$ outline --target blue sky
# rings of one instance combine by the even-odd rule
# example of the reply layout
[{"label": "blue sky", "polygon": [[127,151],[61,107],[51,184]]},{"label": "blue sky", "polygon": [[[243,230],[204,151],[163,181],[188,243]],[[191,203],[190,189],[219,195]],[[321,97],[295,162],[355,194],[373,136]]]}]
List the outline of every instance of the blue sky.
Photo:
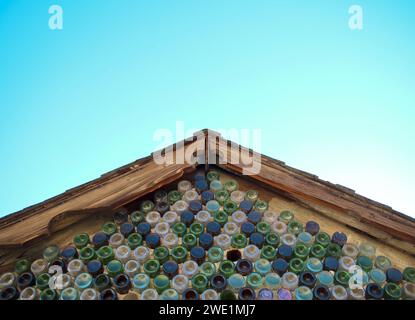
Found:
[{"label": "blue sky", "polygon": [[[60,0],[48,1],[0,0],[0,196],[0,216],[19,210],[97,177],[102,173],[149,154],[159,144],[153,140],[153,133],[159,128],[175,129],[176,121],[184,121],[186,128],[259,128],[263,131],[261,152],[335,183],[343,184],[368,197],[415,217],[414,195],[415,121],[415,3],[411,1],[322,1],[258,1],[236,0],[218,1],[162,0],[148,1]],[[64,26],[62,31],[50,31],[48,9],[51,4],[61,5],[64,11]],[[364,28],[360,31],[348,28],[349,8],[353,3],[363,7]]]}]

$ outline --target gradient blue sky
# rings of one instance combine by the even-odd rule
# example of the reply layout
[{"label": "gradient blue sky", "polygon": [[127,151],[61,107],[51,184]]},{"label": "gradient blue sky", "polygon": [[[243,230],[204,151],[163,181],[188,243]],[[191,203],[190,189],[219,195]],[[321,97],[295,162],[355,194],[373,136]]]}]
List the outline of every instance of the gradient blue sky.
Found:
[{"label": "gradient blue sky", "polygon": [[[149,154],[159,143],[152,140],[154,131],[159,128],[175,129],[176,120],[184,120],[186,128],[262,128],[262,153],[336,183],[342,184],[409,215],[415,216],[414,188],[415,128],[415,1],[353,1],[331,0],[318,1],[174,0],[131,1],[77,0],[0,0],[0,216],[16,211],[97,177],[102,173]],[[48,27],[48,7],[53,4],[62,5],[64,12],[64,30],[52,32]],[[364,31],[353,31],[348,28],[348,7],[357,3],[364,8]]]}]

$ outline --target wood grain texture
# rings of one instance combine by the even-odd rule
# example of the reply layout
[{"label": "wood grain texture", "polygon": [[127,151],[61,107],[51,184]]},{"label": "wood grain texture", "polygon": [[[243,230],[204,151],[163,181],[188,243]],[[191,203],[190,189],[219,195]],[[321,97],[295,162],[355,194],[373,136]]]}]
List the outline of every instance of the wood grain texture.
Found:
[{"label": "wood grain texture", "polygon": [[[415,266],[415,257],[401,250],[390,244],[386,243],[380,238],[375,238],[371,236],[365,231],[358,230],[345,224],[339,222],[334,216],[342,213],[332,209],[330,216],[321,213],[320,208],[313,209],[299,202],[294,198],[290,198],[289,195],[262,184],[253,179],[249,179],[224,171],[219,168],[214,168],[221,172],[221,182],[231,179],[238,180],[239,188],[244,191],[254,189],[258,191],[262,199],[269,201],[269,209],[278,213],[284,210],[291,210],[295,215],[295,219],[299,221],[303,224],[310,220],[316,220],[320,225],[322,230],[330,234],[336,231],[341,231],[348,235],[348,242],[358,245],[361,243],[369,243],[377,248],[377,255],[385,255],[391,259],[395,267],[402,269],[408,266]],[[84,218],[64,227],[58,231],[18,248],[9,249],[5,248],[0,249],[0,273],[12,270],[16,261],[21,258],[26,258],[30,260],[41,257],[44,247],[51,244],[57,244],[62,247],[72,244],[73,236],[78,233],[85,232],[91,235],[99,231],[101,226],[112,217],[110,212],[102,212],[89,215]],[[141,201],[148,198],[148,195],[134,200],[133,202],[127,205],[131,210],[135,209]],[[177,180],[164,187],[168,190],[177,187]],[[189,175],[185,174],[182,178],[190,179]]]},{"label": "wood grain texture", "polygon": [[[0,249],[19,247],[46,236],[63,228],[92,214],[101,213],[113,210],[181,177],[184,173],[195,168],[193,164],[158,165],[153,161],[153,157],[148,157],[142,160],[109,173],[96,180],[60,195],[45,202],[4,218],[0,222]],[[194,150],[200,149],[204,152],[204,142],[197,141],[184,144],[179,148]],[[174,150],[174,154],[182,150]]]},{"label": "wood grain texture", "polygon": [[364,243],[369,243],[377,248],[376,254],[389,257],[392,261],[395,267],[402,269],[408,266],[415,266],[415,257],[397,248],[393,245],[384,242],[382,238],[375,238],[369,235],[367,230],[363,231],[339,222],[335,215],[342,212],[331,209],[331,215],[321,214],[319,207],[317,210],[310,208],[302,203],[298,202],[295,198],[288,198],[285,194],[271,188],[263,186],[257,183],[255,179],[250,179],[242,178],[231,173],[221,171],[221,179],[223,182],[229,179],[233,179],[237,180],[241,190],[247,190],[254,189],[260,192],[260,198],[269,201],[269,209],[278,213],[284,210],[289,210],[293,212],[296,220],[304,224],[308,221],[312,220],[316,221],[320,224],[321,230],[326,232],[331,235],[336,231],[344,232],[348,237],[348,242],[357,245]]},{"label": "wood grain texture", "polygon": [[92,235],[100,230],[101,226],[107,221],[111,219],[111,214],[105,213],[97,213],[88,216],[80,220],[76,220],[72,223],[59,230],[59,232],[55,232],[45,236],[37,238],[35,240],[28,243],[23,246],[12,248],[8,248],[6,247],[0,248],[0,273],[8,271],[14,270],[14,265],[16,261],[22,258],[26,258],[32,261],[43,256],[42,254],[45,247],[50,244],[57,244],[62,248],[68,245],[72,244],[74,234],[86,232]]},{"label": "wood grain texture", "polygon": [[[300,203],[325,215],[341,223],[363,231],[372,236],[410,253],[415,255],[415,220],[386,206],[356,194],[353,190],[321,180],[316,176],[287,166],[282,162],[278,161],[256,154],[260,161],[261,172],[248,177],[254,180],[265,184],[277,190],[284,192]],[[232,158],[229,141],[222,139],[214,139],[209,142],[209,154],[216,153],[220,157]],[[249,172],[249,167],[253,166],[252,161],[257,161],[254,156],[250,164],[248,160],[231,163],[218,159],[219,167],[240,175],[244,170]],[[246,152],[252,152],[252,150],[245,149]],[[248,163],[244,165],[240,163]]]},{"label": "wood grain texture", "polygon": [[[41,203],[0,219],[0,249],[19,248],[63,230],[67,227],[97,214],[105,214],[181,177],[190,170],[194,170],[197,164],[207,164],[209,154],[218,149],[219,161],[225,157],[231,160],[231,154],[228,145],[232,142],[222,139],[210,139],[208,135],[220,137],[218,133],[206,129],[197,133],[192,137],[169,147],[164,150],[173,150],[175,157],[180,155],[187,160],[183,164],[157,165],[151,156],[139,160],[105,174],[97,179],[72,189],[62,194]],[[225,163],[218,161],[218,167],[239,175],[254,164],[261,165],[260,173],[245,178],[271,189],[302,206],[349,227],[358,230],[395,248],[415,255],[415,220],[386,206],[359,195],[351,189],[322,180],[316,176],[288,166],[283,162],[264,156],[233,143],[237,149],[236,156],[238,162]],[[250,159],[249,154],[257,156],[259,159]]]}]

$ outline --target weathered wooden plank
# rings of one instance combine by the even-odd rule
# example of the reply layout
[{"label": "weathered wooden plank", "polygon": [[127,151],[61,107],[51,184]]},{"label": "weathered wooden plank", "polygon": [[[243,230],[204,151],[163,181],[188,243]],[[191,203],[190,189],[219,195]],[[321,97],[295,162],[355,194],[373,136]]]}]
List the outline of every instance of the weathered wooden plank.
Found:
[{"label": "weathered wooden plank", "polygon": [[[306,204],[299,202],[295,199],[291,199],[285,196],[269,187],[265,187],[257,183],[255,179],[249,179],[232,174],[228,172],[221,172],[221,180],[233,179],[237,180],[241,190],[247,190],[254,189],[260,192],[260,198],[269,201],[269,209],[278,213],[284,210],[291,210],[295,215],[295,219],[304,224],[309,220],[313,220],[319,223],[322,230],[332,235],[336,231],[341,231],[348,235],[348,242],[358,245],[362,243],[369,243],[377,248],[377,255],[384,255],[390,258],[396,267],[402,269],[406,267],[415,265],[415,257],[404,251],[393,243],[389,243],[385,242],[383,236],[387,235],[383,232],[379,231],[369,225],[365,225],[363,230],[356,229],[338,220],[338,216],[343,215],[342,211],[338,211],[318,206],[311,208]],[[378,237],[371,236],[369,231],[371,227]]]},{"label": "weathered wooden plank", "polygon": [[[92,184],[80,189],[75,189],[74,194],[67,194],[61,197],[56,197],[45,206],[41,206],[31,211],[13,216],[7,217],[0,226],[0,248],[5,247],[21,246],[36,239],[50,234],[51,229],[56,230],[60,228],[51,227],[51,223],[61,215],[66,213],[66,216],[73,214],[72,220],[67,218],[67,222],[82,219],[82,215],[86,215],[95,210],[102,208],[116,208],[158,188],[161,186],[181,177],[187,170],[194,169],[195,166],[189,163],[169,165],[165,166],[156,164],[152,158],[128,170],[122,170],[121,174],[112,174],[101,181],[98,179]],[[204,150],[204,142],[195,141],[195,142],[185,144],[181,148],[193,150],[199,149]],[[178,149],[174,153],[182,151]]]},{"label": "weathered wooden plank", "polygon": [[[27,245],[50,236],[54,233],[80,221],[126,204],[180,177],[188,171],[194,169],[196,165],[187,162],[165,166],[155,164],[150,156],[109,172],[97,179],[70,190],[60,195],[0,220],[0,249]],[[358,195],[351,189],[321,180],[316,176],[288,166],[283,162],[266,157],[233,143],[237,148],[237,156],[243,156],[243,150],[260,157],[261,172],[249,178],[257,184],[261,183],[268,188],[273,188],[277,194],[284,193],[285,197],[306,208],[338,223],[363,232],[392,247],[415,254],[415,220],[393,210],[389,207]],[[218,147],[219,155],[231,158],[230,151],[226,146],[232,142],[223,139],[219,141],[207,139],[208,133],[219,134],[208,130],[204,130],[205,139],[196,139],[196,135],[191,139],[173,146],[174,153],[183,152],[195,160],[196,153],[201,151],[198,159],[199,163],[207,162],[210,152]],[[243,163],[219,163],[220,167],[238,174],[258,160],[245,157]]]},{"label": "weathered wooden plank", "polygon": [[[347,224],[357,229],[363,229],[372,236],[379,237],[399,248],[415,254],[415,221],[409,217],[393,211],[387,207],[382,205],[378,205],[371,201],[365,201],[365,197],[357,196],[350,189],[346,191],[340,187],[335,188],[334,185],[322,181],[315,177],[300,171],[295,171],[288,168],[284,165],[279,164],[261,156],[261,169],[259,173],[251,176],[250,178],[268,185],[276,189],[286,192],[295,198],[311,207],[320,207],[326,209],[321,211],[328,215],[332,214],[327,209],[342,213],[333,216],[341,223]],[[210,141],[209,146],[210,150],[217,150],[217,154],[231,160],[231,152],[227,141],[222,139],[218,139]],[[232,163],[221,161],[224,163],[219,162],[219,167],[241,174],[243,169],[247,170],[254,164],[251,162],[244,166],[240,163]],[[254,157],[252,161],[258,161]],[[367,225],[372,226],[367,229]]]},{"label": "weathered wooden plank", "polygon": [[[238,181],[240,189],[246,191],[252,189],[256,189],[260,194],[261,198],[269,201],[270,209],[278,213],[284,210],[290,210],[294,213],[297,220],[304,223],[310,220],[316,220],[320,225],[322,230],[331,234],[338,230],[348,234],[349,242],[358,245],[364,242],[370,243],[376,247],[378,255],[385,255],[391,259],[395,267],[402,269],[410,265],[415,265],[415,257],[397,248],[395,244],[385,242],[383,238],[384,233],[374,228],[374,232],[377,232],[376,237],[372,237],[366,229],[360,230],[338,221],[337,216],[344,214],[340,211],[317,205],[313,208],[308,207],[307,203],[302,203],[296,199],[287,197],[278,190],[257,182],[255,179],[249,179],[218,169],[221,173],[221,180],[223,182],[229,179],[234,179]],[[24,257],[32,260],[41,256],[43,248],[52,243],[60,245],[62,247],[71,244],[74,234],[82,232],[86,232],[92,235],[99,230],[102,224],[112,217],[109,212],[102,211],[94,214],[87,215],[83,220],[77,220],[69,226],[64,222],[59,232],[53,232],[48,236],[37,239],[33,242],[19,248],[9,249],[0,249],[0,272],[4,272],[12,269],[17,259]],[[135,203],[141,202],[141,199],[135,199]],[[364,228],[373,228],[366,224]],[[69,215],[70,219],[74,215]],[[186,175],[182,178],[187,178]]]}]

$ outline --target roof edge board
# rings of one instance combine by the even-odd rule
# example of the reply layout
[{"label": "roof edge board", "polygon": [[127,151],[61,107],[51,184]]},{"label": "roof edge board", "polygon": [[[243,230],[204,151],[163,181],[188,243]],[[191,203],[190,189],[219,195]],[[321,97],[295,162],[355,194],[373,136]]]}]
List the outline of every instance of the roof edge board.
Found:
[{"label": "roof edge board", "polygon": [[[322,186],[320,196],[315,200],[325,201],[329,204],[331,202],[323,198],[336,196],[345,201],[351,201],[363,211],[368,210],[373,214],[375,220],[378,214],[381,219],[388,219],[397,223],[406,223],[409,224],[403,227],[407,235],[409,228],[412,228],[412,237],[409,237],[414,244],[415,236],[414,219],[400,212],[394,210],[390,207],[360,195],[353,190],[349,188],[323,180],[314,175],[301,170],[290,167],[284,162],[262,155],[252,150],[250,151],[261,156],[261,165],[267,166],[269,170],[278,170],[301,180]],[[99,188],[108,183],[112,183],[120,177],[130,173],[142,170],[146,170],[146,165],[152,162],[153,153],[146,157],[142,158],[110,171],[91,181],[70,189],[63,193],[32,206],[8,215],[0,219],[0,231],[5,229],[10,225],[23,220],[37,213],[42,212],[76,197]],[[209,129],[203,129],[194,133],[191,137],[159,150],[160,151],[170,148],[174,150],[179,146],[183,146],[184,148],[197,142],[197,137],[204,139],[203,144],[200,148],[204,150],[205,162],[205,169],[208,164],[207,157],[211,150],[211,140],[208,138],[214,136],[217,144],[221,141],[238,147],[239,153],[242,150],[250,150],[238,144],[223,138],[220,133]],[[276,181],[266,179],[258,174],[250,177],[275,188]],[[295,189],[297,185],[293,185],[289,192],[303,192],[303,190]],[[216,161],[216,165],[223,168],[227,166]],[[179,167],[185,169],[187,165],[183,165]],[[201,165],[201,162],[194,165]],[[200,146],[196,146],[198,151]],[[374,220],[374,225],[378,222]]]}]

